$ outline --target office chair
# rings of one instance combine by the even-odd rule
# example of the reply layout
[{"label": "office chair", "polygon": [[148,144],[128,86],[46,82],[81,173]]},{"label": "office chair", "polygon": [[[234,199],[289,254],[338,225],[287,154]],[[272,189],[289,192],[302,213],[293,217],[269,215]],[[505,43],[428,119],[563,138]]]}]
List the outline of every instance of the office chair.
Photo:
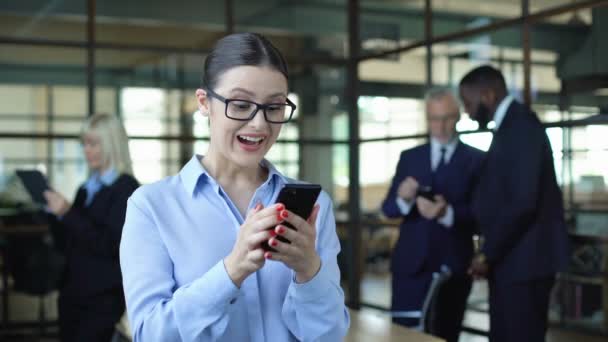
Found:
[{"label": "office chair", "polygon": [[400,318],[418,318],[419,322],[417,326],[412,328],[429,334],[433,334],[437,332],[436,319],[438,307],[437,306],[437,297],[442,287],[449,279],[452,275],[452,273],[448,266],[442,265],[439,272],[434,272],[432,276],[432,281],[423,303],[422,309],[415,311],[392,311],[390,316]]}]

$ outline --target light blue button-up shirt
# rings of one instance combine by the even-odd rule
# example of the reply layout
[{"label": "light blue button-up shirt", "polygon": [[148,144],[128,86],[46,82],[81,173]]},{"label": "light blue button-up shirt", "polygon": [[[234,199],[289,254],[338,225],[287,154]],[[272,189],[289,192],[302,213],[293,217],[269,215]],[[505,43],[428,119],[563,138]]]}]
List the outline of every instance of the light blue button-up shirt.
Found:
[{"label": "light blue button-up shirt", "polygon": [[[135,341],[317,341],[341,341],[349,326],[349,318],[340,284],[340,272],[336,261],[340,246],[336,232],[331,200],[324,191],[319,197],[320,211],[316,222],[317,232],[316,248],[321,260],[321,267],[316,276],[307,283],[296,284],[294,272],[281,262],[268,260],[262,268],[250,275],[238,289],[228,276],[222,260],[232,251],[240,227],[244,219],[218,183],[205,171],[198,156],[194,156],[178,174],[139,188],[129,200],[120,249],[120,258],[129,319]],[[256,191],[248,206],[250,210],[260,201],[264,206],[272,205],[283,185],[294,181],[283,176],[268,161],[262,161],[269,171],[269,177]]]},{"label": "light blue button-up shirt", "polygon": [[84,186],[86,193],[85,206],[89,206],[92,202],[95,196],[103,186],[110,186],[118,179],[119,175],[113,167],[101,174],[98,172],[93,173],[85,183]]}]

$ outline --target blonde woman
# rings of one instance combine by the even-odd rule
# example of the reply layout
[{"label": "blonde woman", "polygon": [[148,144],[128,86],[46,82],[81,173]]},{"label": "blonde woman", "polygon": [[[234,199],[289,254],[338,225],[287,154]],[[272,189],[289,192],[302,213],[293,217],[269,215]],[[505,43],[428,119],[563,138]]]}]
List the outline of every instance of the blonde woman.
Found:
[{"label": "blonde woman", "polygon": [[67,257],[67,266],[60,285],[59,310],[60,336],[62,342],[78,341],[107,342],[111,339],[115,323],[119,321],[125,309],[122,281],[118,255],[120,242],[128,198],[139,185],[137,181],[132,175],[131,160],[128,149],[128,142],[124,127],[116,116],[105,114],[92,115],[85,123],[82,132],[82,140],[83,148],[89,170],[89,179],[78,189],[74,203],[70,203],[58,192],[48,191],[44,194],[50,211],[58,218],[51,226],[58,246],[61,246]]}]

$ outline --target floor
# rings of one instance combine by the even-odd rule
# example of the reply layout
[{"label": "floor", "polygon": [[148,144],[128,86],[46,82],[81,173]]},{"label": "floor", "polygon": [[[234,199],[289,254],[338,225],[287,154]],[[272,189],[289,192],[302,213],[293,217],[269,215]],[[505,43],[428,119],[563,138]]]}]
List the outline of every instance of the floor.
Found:
[{"label": "floor", "polygon": [[[383,272],[376,273],[367,273],[364,277],[361,286],[362,302],[367,303],[371,303],[383,307],[390,307],[390,276]],[[597,336],[555,328],[550,328],[548,332],[546,342],[604,342],[608,341],[607,336]],[[475,282],[469,298],[469,303],[473,303],[478,307],[487,309],[487,284],[483,281]],[[464,325],[482,330],[487,331],[489,327],[489,319],[486,313],[466,311]],[[487,337],[468,333],[462,333],[459,342],[488,342]]]}]

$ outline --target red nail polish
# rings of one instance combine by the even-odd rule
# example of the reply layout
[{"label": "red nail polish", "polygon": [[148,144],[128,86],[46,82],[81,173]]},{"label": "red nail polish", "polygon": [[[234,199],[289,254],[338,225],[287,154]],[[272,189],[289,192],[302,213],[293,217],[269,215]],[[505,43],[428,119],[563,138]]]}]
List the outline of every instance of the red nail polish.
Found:
[{"label": "red nail polish", "polygon": [[264,255],[265,258],[270,259],[272,258],[272,254],[270,252],[266,252]]},{"label": "red nail polish", "polygon": [[285,232],[285,228],[283,226],[279,226],[278,231],[279,234],[283,234]]},{"label": "red nail polish", "polygon": [[277,246],[278,244],[279,243],[275,240],[272,240],[270,244],[272,245],[270,246]]},{"label": "red nail polish", "polygon": [[278,213],[277,214],[277,218],[279,221],[283,221],[283,219],[280,212]]},{"label": "red nail polish", "polygon": [[288,212],[286,210],[282,210],[280,214],[283,219],[289,218],[288,217]]},{"label": "red nail polish", "polygon": [[277,236],[277,234],[274,230],[270,230],[270,235],[273,237]]},{"label": "red nail polish", "polygon": [[282,204],[278,204],[276,208],[277,211],[280,212],[284,210],[285,208],[286,207]]}]

